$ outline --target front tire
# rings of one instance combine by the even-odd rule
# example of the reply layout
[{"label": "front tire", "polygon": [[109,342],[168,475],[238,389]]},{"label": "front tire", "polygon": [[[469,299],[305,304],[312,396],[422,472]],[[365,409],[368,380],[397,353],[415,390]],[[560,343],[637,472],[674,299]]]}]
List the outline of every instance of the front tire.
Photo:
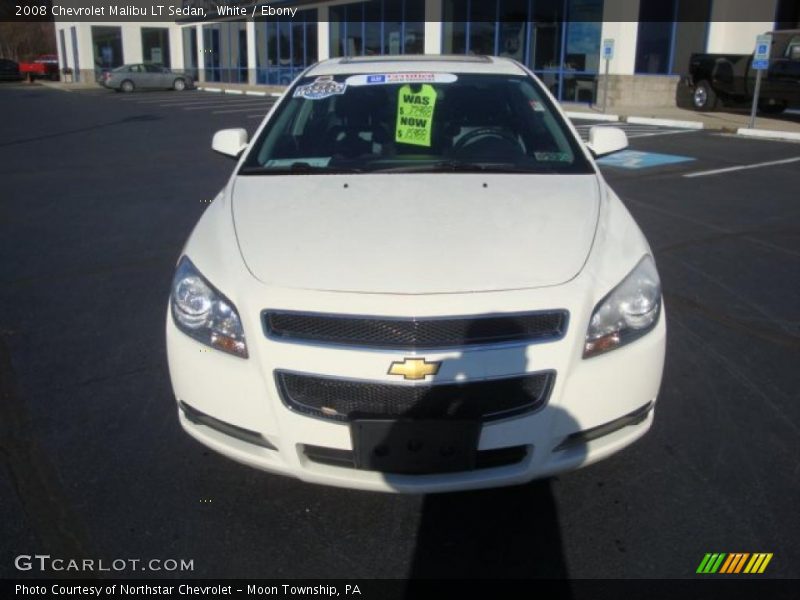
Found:
[{"label": "front tire", "polygon": [[184,79],[178,78],[173,82],[173,86],[172,86],[175,91],[184,91],[186,88],[186,83]]},{"label": "front tire", "polygon": [[122,92],[129,93],[133,92],[135,88],[133,82],[129,80],[125,80],[120,84],[120,88]]},{"label": "front tire", "polygon": [[696,85],[692,95],[692,105],[695,110],[700,111],[711,111],[715,109],[718,103],[718,97],[707,80],[701,80]]}]

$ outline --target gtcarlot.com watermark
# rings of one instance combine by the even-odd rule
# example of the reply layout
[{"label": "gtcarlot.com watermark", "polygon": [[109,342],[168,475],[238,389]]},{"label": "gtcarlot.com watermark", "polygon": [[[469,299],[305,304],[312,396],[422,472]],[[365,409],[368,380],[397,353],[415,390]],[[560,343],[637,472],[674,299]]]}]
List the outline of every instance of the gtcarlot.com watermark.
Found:
[{"label": "gtcarlot.com watermark", "polygon": [[80,559],[55,557],[44,554],[35,554],[33,555],[18,555],[14,560],[14,566],[18,571],[55,572],[117,573],[122,572],[189,572],[194,571],[194,559],[155,558],[151,559],[129,558],[118,558],[110,560],[85,558]]}]

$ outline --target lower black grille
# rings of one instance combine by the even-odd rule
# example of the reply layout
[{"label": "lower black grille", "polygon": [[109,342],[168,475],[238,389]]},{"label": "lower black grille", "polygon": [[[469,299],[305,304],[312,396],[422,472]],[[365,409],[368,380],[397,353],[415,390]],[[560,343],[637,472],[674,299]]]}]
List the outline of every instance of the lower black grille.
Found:
[{"label": "lower black grille", "polygon": [[402,318],[356,317],[347,315],[277,311],[265,311],[263,315],[265,329],[268,335],[280,340],[409,350],[418,349],[447,348],[490,344],[519,343],[554,340],[564,336],[567,324],[567,313],[564,309],[520,314],[481,315],[468,317],[434,318]]},{"label": "lower black grille", "polygon": [[276,371],[276,383],[283,402],[292,409],[302,413],[331,420],[346,421],[356,418],[467,419],[488,420],[502,418],[534,410],[546,403],[555,379],[555,371],[545,371],[517,377],[482,381],[434,385],[404,385],[332,378]]},{"label": "lower black grille", "polygon": [[185,416],[190,422],[208,427],[231,437],[272,450],[278,449],[258,432],[252,431],[221,421],[202,412],[181,401],[180,400],[179,405]]},{"label": "lower black grille", "polygon": [[[476,458],[475,469],[483,469],[494,468],[516,464],[522,461],[527,455],[529,451],[529,446],[516,446],[512,447],[500,448],[478,451]],[[354,453],[352,451],[309,445],[304,445],[303,450],[306,457],[313,462],[332,466],[348,468],[356,468]]]}]

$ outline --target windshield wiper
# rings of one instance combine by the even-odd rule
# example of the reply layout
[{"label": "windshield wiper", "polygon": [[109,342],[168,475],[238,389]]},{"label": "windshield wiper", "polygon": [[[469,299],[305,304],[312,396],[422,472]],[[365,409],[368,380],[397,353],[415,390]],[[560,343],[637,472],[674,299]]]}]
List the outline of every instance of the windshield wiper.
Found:
[{"label": "windshield wiper", "polygon": [[364,172],[360,169],[349,167],[340,167],[320,166],[301,161],[297,161],[288,166],[275,167],[261,166],[243,166],[238,173],[241,175],[292,175],[315,174],[340,174],[359,173]]},{"label": "windshield wiper", "polygon": [[[539,168],[533,169],[505,162],[468,162],[449,160],[422,164],[410,164],[404,166],[373,170],[369,172],[385,173],[416,172],[430,172],[434,173],[449,172],[498,173],[535,173],[539,172]],[[549,168],[545,168],[544,171],[549,171]]]}]

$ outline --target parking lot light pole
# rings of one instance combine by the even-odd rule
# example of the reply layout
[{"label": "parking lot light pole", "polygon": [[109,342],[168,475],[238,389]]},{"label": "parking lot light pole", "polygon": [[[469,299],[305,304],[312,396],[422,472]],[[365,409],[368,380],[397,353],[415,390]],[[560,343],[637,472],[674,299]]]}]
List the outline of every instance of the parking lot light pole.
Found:
[{"label": "parking lot light pole", "polygon": [[607,108],[607,101],[610,64],[610,60],[613,58],[614,52],[614,39],[604,39],[602,46],[602,53],[605,63],[603,89],[602,112],[605,113]]},{"label": "parking lot light pole", "polygon": [[758,69],[756,73],[756,78],[754,90],[753,100],[751,110],[750,119],[748,127],[751,129],[755,128],[755,124],[757,112],[758,103],[760,92],[761,83],[762,75],[762,70]]}]

